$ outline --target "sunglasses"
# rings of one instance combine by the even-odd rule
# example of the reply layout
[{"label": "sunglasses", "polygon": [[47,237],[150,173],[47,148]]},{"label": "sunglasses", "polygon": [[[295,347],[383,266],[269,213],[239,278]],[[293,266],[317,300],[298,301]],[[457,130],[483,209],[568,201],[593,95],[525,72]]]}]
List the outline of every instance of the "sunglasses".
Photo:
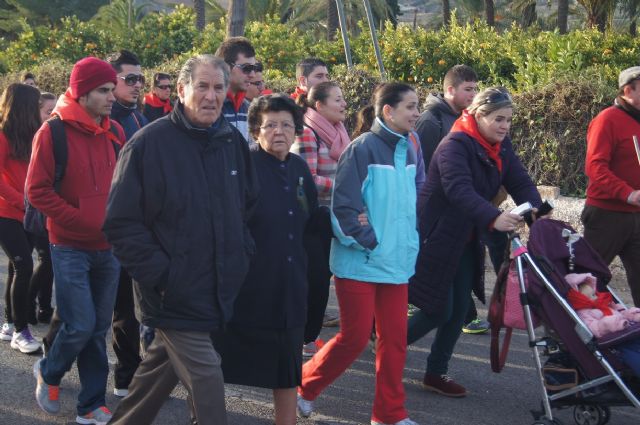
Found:
[{"label": "sunglasses", "polygon": [[258,62],[255,64],[238,64],[232,63],[232,67],[236,67],[240,69],[244,74],[249,74],[252,72],[261,72],[263,71],[263,67],[262,63]]},{"label": "sunglasses", "polygon": [[162,90],[171,89],[173,88],[173,85],[171,84],[168,84],[164,85],[156,85],[156,87]]},{"label": "sunglasses", "polygon": [[124,80],[125,84],[128,86],[133,86],[138,82],[140,82],[143,86],[145,83],[145,79],[144,75],[140,74],[128,74],[125,76],[118,76],[118,78]]},{"label": "sunglasses", "polygon": [[264,82],[262,81],[254,81],[250,82],[250,84],[255,86],[258,87],[264,86]]}]

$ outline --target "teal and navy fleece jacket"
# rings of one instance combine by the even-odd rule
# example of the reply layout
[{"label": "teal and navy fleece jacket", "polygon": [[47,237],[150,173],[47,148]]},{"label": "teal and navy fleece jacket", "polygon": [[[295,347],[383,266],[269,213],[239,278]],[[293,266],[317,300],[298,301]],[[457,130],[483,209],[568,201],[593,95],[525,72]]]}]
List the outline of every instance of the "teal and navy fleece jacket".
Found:
[{"label": "teal and navy fleece jacket", "polygon": [[[416,172],[417,156],[406,136],[393,132],[377,118],[370,131],[357,138],[348,146],[339,159],[332,197],[331,215],[334,234],[330,257],[330,266],[334,276],[374,283],[400,284],[407,283],[414,272],[419,243],[416,220]],[[366,210],[370,225],[362,227],[356,217]]]}]

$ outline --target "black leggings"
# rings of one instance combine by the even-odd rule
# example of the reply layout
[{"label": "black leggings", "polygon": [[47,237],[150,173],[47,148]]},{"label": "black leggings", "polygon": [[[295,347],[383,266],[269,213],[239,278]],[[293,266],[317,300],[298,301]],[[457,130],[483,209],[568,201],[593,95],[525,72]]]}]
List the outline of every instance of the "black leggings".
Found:
[{"label": "black leggings", "polygon": [[31,310],[35,311],[35,300],[37,296],[39,310],[44,311],[49,311],[52,309],[51,305],[52,297],[53,275],[50,248],[48,236],[34,236],[34,245],[37,255],[37,263],[34,269],[31,284],[30,301],[32,306]]},{"label": "black leggings", "polygon": [[7,322],[14,324],[17,333],[27,328],[29,317],[29,311],[31,304],[29,296],[30,292],[30,285],[33,269],[33,261],[31,255],[33,247],[31,237],[24,229],[21,221],[0,217],[0,245],[9,259],[8,276],[5,291],[5,315]]}]

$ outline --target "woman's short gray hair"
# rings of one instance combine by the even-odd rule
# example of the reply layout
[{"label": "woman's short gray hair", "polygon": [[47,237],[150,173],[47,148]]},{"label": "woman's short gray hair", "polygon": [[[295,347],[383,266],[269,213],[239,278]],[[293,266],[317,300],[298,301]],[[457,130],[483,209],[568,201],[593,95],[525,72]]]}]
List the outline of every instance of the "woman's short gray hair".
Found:
[{"label": "woman's short gray hair", "polygon": [[230,71],[229,67],[223,59],[210,54],[201,54],[188,59],[182,67],[179,74],[177,82],[181,85],[184,86],[191,84],[193,80],[195,69],[201,65],[209,65],[222,71],[225,87],[227,89],[229,85]]},{"label": "woman's short gray hair", "polygon": [[468,112],[473,115],[485,116],[490,114],[497,110],[507,107],[513,108],[514,107],[512,98],[507,89],[503,87],[492,87],[484,90],[477,94],[468,109]]}]

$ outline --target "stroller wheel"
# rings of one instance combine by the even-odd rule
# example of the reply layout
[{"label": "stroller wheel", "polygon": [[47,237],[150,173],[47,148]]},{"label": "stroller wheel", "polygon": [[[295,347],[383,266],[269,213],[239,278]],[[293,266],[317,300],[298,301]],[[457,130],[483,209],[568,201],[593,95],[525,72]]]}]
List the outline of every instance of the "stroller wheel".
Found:
[{"label": "stroller wheel", "polygon": [[610,418],[610,410],[607,406],[603,407],[595,405],[577,405],[574,409],[574,419],[577,425],[604,425],[608,423]]}]

